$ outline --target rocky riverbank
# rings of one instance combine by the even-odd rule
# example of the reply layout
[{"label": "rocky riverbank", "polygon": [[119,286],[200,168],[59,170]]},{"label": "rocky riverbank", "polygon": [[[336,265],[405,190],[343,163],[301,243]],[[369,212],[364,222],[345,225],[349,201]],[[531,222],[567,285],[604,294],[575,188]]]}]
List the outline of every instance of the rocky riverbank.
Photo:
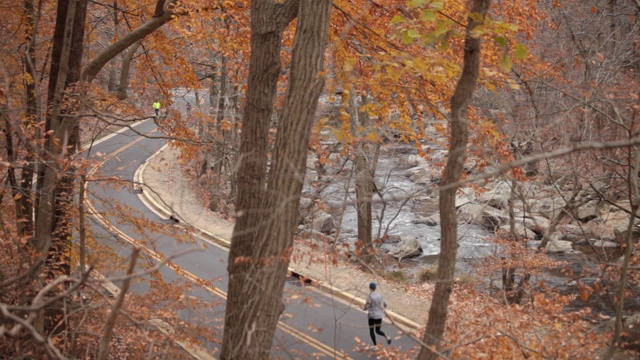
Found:
[{"label": "rocky riverbank", "polygon": [[[510,232],[510,205],[513,218],[513,229],[518,238],[527,240],[530,247],[539,247],[551,254],[586,254],[602,261],[613,261],[621,255],[621,245],[629,223],[629,202],[624,200],[613,203],[603,200],[602,190],[589,184],[575,183],[568,175],[550,180],[546,179],[517,182],[498,179],[460,190],[456,201],[458,218],[465,232],[461,240],[460,257],[465,258],[482,257],[493,250],[492,246],[481,239]],[[382,247],[398,260],[439,253],[439,216],[437,210],[437,185],[440,179],[441,168],[415,154],[403,154],[401,148],[390,146],[382,151],[387,157],[381,160],[376,179],[376,185],[386,191],[386,198],[374,199],[374,216],[379,220],[374,231],[382,238],[393,239]],[[306,188],[301,207],[306,216],[300,232],[319,238],[326,237],[348,242],[355,240],[355,211],[352,204],[356,196],[353,182],[337,168],[328,168],[337,175],[331,177],[332,182],[318,194],[311,188]],[[323,206],[309,210],[311,199],[319,199]],[[636,240],[640,234],[640,228],[635,224],[633,235]],[[312,170],[308,176],[312,178],[318,174]],[[312,159],[309,168],[314,168]]]}]

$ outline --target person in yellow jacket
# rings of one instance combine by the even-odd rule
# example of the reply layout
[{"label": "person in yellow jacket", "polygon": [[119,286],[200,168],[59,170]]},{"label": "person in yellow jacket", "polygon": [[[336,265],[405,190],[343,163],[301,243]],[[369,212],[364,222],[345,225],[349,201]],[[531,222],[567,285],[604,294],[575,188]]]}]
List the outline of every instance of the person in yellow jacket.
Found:
[{"label": "person in yellow jacket", "polygon": [[159,100],[157,100],[153,103],[153,107],[155,112],[155,116],[157,117],[159,116],[159,112],[161,107],[161,104]]}]

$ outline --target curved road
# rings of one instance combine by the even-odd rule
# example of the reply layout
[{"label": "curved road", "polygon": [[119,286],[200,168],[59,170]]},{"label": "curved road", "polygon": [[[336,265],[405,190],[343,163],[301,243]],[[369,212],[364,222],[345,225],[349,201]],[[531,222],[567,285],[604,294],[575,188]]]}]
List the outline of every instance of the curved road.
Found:
[{"label": "curved road", "polygon": [[[154,121],[148,120],[134,125],[135,131],[128,129],[108,138],[93,146],[91,153],[103,156],[96,178],[117,177],[130,183],[111,187],[100,185],[109,181],[94,181],[89,183],[89,212],[95,215],[92,231],[98,243],[93,250],[95,255],[99,257],[100,245],[106,246],[123,256],[128,256],[132,245],[142,246],[146,261],[139,261],[139,272],[171,256],[171,262],[160,268],[159,272],[167,283],[178,281],[192,286],[180,288],[186,299],[211,302],[205,309],[194,310],[190,305],[178,310],[179,316],[185,320],[213,330],[219,339],[200,339],[209,354],[218,355],[222,331],[227,287],[226,269],[227,249],[187,233],[167,219],[162,218],[145,206],[135,193],[132,184],[135,172],[144,162],[167,142],[159,136]],[[298,280],[292,278],[285,288],[285,299],[286,309],[281,317],[271,356],[286,359],[330,358],[347,359],[369,359],[375,356],[357,344],[356,337],[370,345],[366,315],[363,311],[308,286],[302,286]],[[401,349],[405,352],[416,343],[392,324],[384,323],[383,330],[394,338],[390,350]],[[151,286],[157,287],[153,276],[148,276],[132,285],[132,291],[141,294],[147,294]],[[141,225],[141,217],[154,225]],[[378,337],[379,344],[384,339]]]}]

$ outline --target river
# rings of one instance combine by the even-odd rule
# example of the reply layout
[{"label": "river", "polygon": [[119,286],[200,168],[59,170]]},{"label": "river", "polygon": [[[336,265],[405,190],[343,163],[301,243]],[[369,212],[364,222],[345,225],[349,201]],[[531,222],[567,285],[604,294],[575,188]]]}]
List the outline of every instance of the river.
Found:
[{"label": "river", "polygon": [[[423,221],[425,217],[438,213],[436,192],[438,187],[433,184],[414,184],[404,173],[410,166],[407,162],[407,157],[417,152],[412,144],[385,144],[382,148],[375,177],[376,185],[386,200],[386,208],[378,195],[373,196],[373,235],[383,235],[414,236],[418,238],[423,251],[422,257],[431,258],[440,253],[440,225],[430,226]],[[357,238],[357,215],[355,207],[355,183],[349,173],[352,167],[351,161],[347,161],[342,172],[331,177],[329,184],[321,192],[321,199],[326,203],[337,224],[342,218],[339,241],[353,243]],[[479,225],[462,223],[458,228],[459,240],[458,257],[460,261],[484,257],[495,250],[495,245],[485,240],[494,235]],[[327,168],[327,176],[335,174],[338,169],[335,165]],[[307,178],[315,179],[317,175],[313,169],[309,169]],[[304,190],[306,194],[313,192],[307,181]],[[382,249],[390,250],[395,244],[383,244]],[[344,196],[348,183],[348,194]],[[346,200],[348,206],[342,206]]]}]

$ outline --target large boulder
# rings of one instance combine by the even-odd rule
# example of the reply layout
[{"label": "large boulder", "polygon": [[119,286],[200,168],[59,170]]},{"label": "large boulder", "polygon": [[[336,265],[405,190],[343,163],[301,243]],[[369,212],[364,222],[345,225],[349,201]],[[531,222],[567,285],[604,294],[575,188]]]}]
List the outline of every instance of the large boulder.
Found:
[{"label": "large boulder", "polygon": [[381,239],[383,243],[388,244],[395,244],[399,243],[402,239],[403,238],[399,235],[393,234],[388,234]]},{"label": "large boulder", "polygon": [[615,241],[614,228],[613,224],[609,221],[605,221],[601,216],[588,222],[581,224],[563,224],[558,226],[558,228],[564,235],[563,237],[568,240],[575,242],[585,239],[596,239],[610,241]]},{"label": "large boulder", "polygon": [[622,212],[622,209],[630,209],[630,201],[628,200],[619,200],[621,201],[617,201],[616,204],[618,206],[612,206],[610,207],[610,211],[611,213],[618,212]]},{"label": "large boulder", "polygon": [[456,208],[459,208],[466,205],[474,202],[474,201],[473,197],[466,194],[457,194],[456,197],[455,204]]},{"label": "large boulder", "polygon": [[586,222],[595,219],[598,215],[598,201],[591,201],[579,207],[575,213],[578,220],[582,222]]},{"label": "large boulder", "polygon": [[440,221],[440,219],[439,214],[433,214],[433,215],[426,217],[422,217],[418,218],[413,221],[414,224],[423,224],[429,226],[435,226],[439,225]]},{"label": "large boulder", "polygon": [[485,206],[471,202],[467,202],[457,208],[457,212],[458,220],[461,222],[473,223],[474,222],[479,221],[480,217]]},{"label": "large boulder", "polygon": [[439,178],[439,173],[436,173],[427,166],[419,166],[417,167],[413,167],[409,169],[405,170],[404,175],[409,178],[409,180],[417,184],[428,184],[433,183],[434,179]]},{"label": "large boulder", "polygon": [[466,188],[462,188],[456,193],[456,197],[455,204],[456,208],[459,208],[467,204],[471,203],[475,203],[476,195],[471,189]]},{"label": "large boulder", "polygon": [[558,233],[560,233],[563,240],[570,241],[575,243],[585,238],[585,235],[589,237],[593,237],[595,236],[593,231],[591,231],[592,226],[589,224],[585,224],[581,226],[574,224],[561,224],[557,226]]},{"label": "large boulder", "polygon": [[410,166],[415,167],[425,167],[429,165],[429,163],[426,159],[419,155],[413,154],[412,154],[407,157],[407,162]]},{"label": "large boulder", "polygon": [[307,218],[312,207],[312,199],[308,197],[304,196],[303,195],[300,199],[299,208],[299,215],[300,223],[303,223],[306,218]]},{"label": "large boulder", "polygon": [[329,214],[322,211],[318,211],[309,217],[309,222],[311,226],[311,230],[327,234],[331,233],[335,227],[335,223],[333,217]]},{"label": "large boulder", "polygon": [[640,313],[636,313],[623,319],[624,339],[626,343],[630,344],[629,348],[637,350],[640,346]]},{"label": "large boulder", "polygon": [[[515,232],[516,235],[520,238],[534,239],[536,237],[536,233],[526,227],[521,223],[516,223],[514,228]],[[510,232],[510,224],[506,224],[499,227],[499,230],[507,234],[511,233]]]},{"label": "large boulder", "polygon": [[508,209],[510,195],[506,194],[495,193],[491,193],[491,197],[486,197],[489,196],[485,193],[482,199],[481,197],[481,202],[485,203],[490,206],[499,209]]},{"label": "large boulder", "polygon": [[485,227],[492,230],[498,228],[503,225],[509,223],[509,216],[505,211],[501,210],[488,206],[484,206],[482,212],[481,224]]},{"label": "large boulder", "polygon": [[[628,230],[629,222],[627,218],[627,221],[621,223],[614,227],[613,230],[615,240],[619,242],[625,242]],[[637,242],[640,237],[640,229],[639,224],[635,223],[632,228],[632,235],[631,233],[632,239],[631,237],[633,243]]]},{"label": "large boulder", "polygon": [[417,166],[416,167],[412,167],[404,171],[404,176],[411,179],[418,176],[425,176],[427,175],[427,171],[425,167]]},{"label": "large boulder", "polygon": [[493,230],[509,222],[508,214],[504,211],[486,205],[482,205],[475,203],[467,203],[457,209],[458,220],[463,222],[480,224],[489,229]]},{"label": "large boulder", "polygon": [[569,241],[559,240],[554,237],[547,245],[545,250],[549,253],[560,253],[571,254],[577,252],[572,248],[573,243]]},{"label": "large boulder", "polygon": [[485,203],[490,206],[500,209],[508,209],[508,203],[510,198],[511,188],[509,183],[505,181],[500,181],[492,185],[491,185],[489,190],[482,194],[478,200],[481,203]]},{"label": "large boulder", "polygon": [[554,184],[559,187],[563,187],[570,177],[570,173],[564,171],[556,166],[552,168],[545,172],[545,180],[544,178],[545,183],[550,185]]},{"label": "large boulder", "polygon": [[309,229],[301,229],[301,230],[297,235],[305,239],[326,243],[331,243],[335,242],[333,237],[315,230]]},{"label": "large boulder", "polygon": [[401,240],[396,247],[389,251],[389,254],[396,258],[400,260],[417,257],[423,254],[423,250],[420,245],[418,238],[414,236],[403,236]]},{"label": "large boulder", "polygon": [[620,245],[614,242],[595,239],[582,239],[574,244],[573,247],[576,250],[588,255],[595,254],[599,256],[605,255],[606,259],[616,258],[622,254]]},{"label": "large boulder", "polygon": [[416,184],[421,185],[427,185],[433,183],[433,181],[439,178],[437,176],[433,176],[432,172],[427,169],[422,169],[423,171],[411,177],[410,180]]},{"label": "large boulder", "polygon": [[556,217],[560,212],[565,205],[565,201],[561,198],[550,198],[542,198],[534,200],[531,205],[531,213],[537,215],[544,217],[548,219],[552,219]]},{"label": "large boulder", "polygon": [[521,217],[516,217],[516,222],[523,222],[525,227],[539,234],[544,234],[550,226],[550,220],[544,217],[540,216],[525,216],[524,219]]},{"label": "large boulder", "polygon": [[[613,212],[614,206],[609,213],[603,214],[602,219],[607,227],[612,230],[611,236],[615,241],[619,242],[623,242],[625,239],[629,224],[629,215],[625,212],[621,211],[617,211]],[[640,228],[637,219],[632,228],[632,241],[636,242],[640,236]]]}]

